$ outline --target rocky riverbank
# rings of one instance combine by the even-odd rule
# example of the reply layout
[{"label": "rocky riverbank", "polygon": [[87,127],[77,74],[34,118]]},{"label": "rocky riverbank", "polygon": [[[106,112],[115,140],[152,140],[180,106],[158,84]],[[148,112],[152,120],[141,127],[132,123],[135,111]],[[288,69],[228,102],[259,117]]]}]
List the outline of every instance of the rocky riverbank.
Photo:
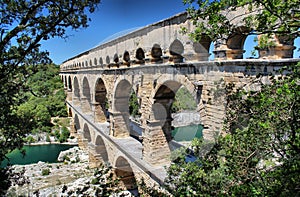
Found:
[{"label": "rocky riverbank", "polygon": [[[59,163],[49,163],[39,162],[35,164],[25,165],[16,165],[12,167],[14,172],[18,174],[23,174],[23,176],[13,178],[13,184],[9,189],[6,196],[80,196],[97,196],[104,192],[113,192],[118,188],[109,188],[108,186],[113,184],[110,180],[112,173],[110,169],[104,166],[96,170],[89,168],[88,159],[88,154],[77,147],[75,147],[61,153],[58,158]],[[124,196],[131,196],[129,193]],[[114,194],[113,196],[118,196],[118,194]],[[17,185],[21,183],[24,185]]]}]

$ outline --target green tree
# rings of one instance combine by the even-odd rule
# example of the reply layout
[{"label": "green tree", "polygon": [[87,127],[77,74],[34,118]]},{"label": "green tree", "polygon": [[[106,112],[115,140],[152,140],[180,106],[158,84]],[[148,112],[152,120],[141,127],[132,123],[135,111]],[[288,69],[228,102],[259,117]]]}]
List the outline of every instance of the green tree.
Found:
[{"label": "green tree", "polygon": [[239,88],[237,92],[233,92],[231,88],[228,88],[227,107],[225,134],[219,137],[209,152],[205,155],[200,155],[200,151],[203,144],[197,142],[194,148],[196,155],[199,155],[198,160],[194,162],[185,162],[185,156],[179,157],[176,163],[172,164],[168,171],[167,186],[168,190],[175,196],[185,195],[190,196],[293,196],[300,195],[300,120],[300,64],[289,67],[285,71],[290,73],[287,76],[278,80],[273,79],[271,85],[261,85],[261,91],[244,91]]},{"label": "green tree", "polygon": [[[188,32],[194,39],[199,41],[203,35],[210,37],[212,41],[216,41],[237,31],[242,34],[246,34],[247,35],[252,33],[259,34],[264,34],[267,38],[272,34],[287,36],[294,38],[300,35],[300,5],[298,0],[289,0],[285,1],[277,0],[272,1],[266,0],[237,0],[233,1],[227,0],[214,0],[210,1],[204,0],[183,0],[184,4],[188,4],[190,6],[187,10],[196,29],[192,32]],[[247,15],[241,15],[238,11],[234,17],[229,13],[237,10],[239,7],[248,10]],[[243,17],[244,25],[241,25],[247,29],[247,30],[240,28],[241,24],[236,22],[236,17]],[[184,29],[182,30],[185,32],[188,30]],[[272,41],[267,39],[268,42]]]},{"label": "green tree", "polygon": [[[23,144],[24,135],[29,131],[28,125],[28,121],[24,119],[20,119],[15,111],[17,106],[21,104],[23,100],[22,92],[26,91],[25,82],[30,75],[35,71],[35,66],[42,64],[49,63],[48,52],[40,51],[40,42],[55,37],[67,38],[66,31],[68,28],[75,29],[84,28],[88,26],[89,17],[88,19],[86,12],[94,12],[100,0],[79,1],[51,0],[28,1],[28,0],[7,0],[1,1],[0,8],[0,102],[1,109],[0,112],[0,162],[5,158],[5,154],[16,148],[21,148]],[[32,72],[27,71],[28,64],[32,66]]]}]

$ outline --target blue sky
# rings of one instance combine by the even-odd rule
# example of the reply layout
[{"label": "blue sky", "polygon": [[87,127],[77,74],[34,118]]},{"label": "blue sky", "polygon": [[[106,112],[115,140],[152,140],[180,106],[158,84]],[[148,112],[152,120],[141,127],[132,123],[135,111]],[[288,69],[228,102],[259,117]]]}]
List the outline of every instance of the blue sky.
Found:
[{"label": "blue sky", "polygon": [[[42,48],[50,52],[50,56],[54,63],[59,64],[68,59],[80,53],[90,49],[96,46],[104,40],[116,33],[126,30],[134,28],[142,27],[169,17],[181,12],[184,12],[187,7],[182,2],[182,0],[102,0],[102,1],[98,9],[94,13],[89,15],[92,21],[89,23],[89,27],[86,29],[82,29],[75,31],[68,31],[69,38],[65,40],[58,38],[51,39],[42,43]],[[255,44],[253,44],[253,38],[246,39],[246,45],[250,48],[246,50],[245,57],[249,57],[252,49]],[[294,44],[299,48],[300,44],[300,39],[298,38]],[[296,56],[300,57],[300,52],[297,52]]]}]

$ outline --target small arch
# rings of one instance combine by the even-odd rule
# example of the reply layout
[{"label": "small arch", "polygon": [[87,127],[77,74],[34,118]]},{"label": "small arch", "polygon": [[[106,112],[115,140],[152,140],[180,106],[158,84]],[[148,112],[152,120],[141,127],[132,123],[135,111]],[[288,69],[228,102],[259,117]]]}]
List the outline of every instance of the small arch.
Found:
[{"label": "small arch", "polygon": [[243,49],[244,47],[244,43],[249,33],[250,32],[248,28],[244,27],[238,27],[235,32],[234,32],[230,35],[229,36],[226,43],[228,48],[232,50],[232,53],[230,58],[235,59],[243,59],[243,55],[244,51]]},{"label": "small arch", "polygon": [[160,46],[161,45],[155,44],[154,44],[151,50],[152,62],[156,62],[160,63],[162,59],[162,50]]},{"label": "small arch", "polygon": [[91,142],[91,135],[90,130],[87,124],[85,122],[83,130],[83,137],[89,141],[87,142]]},{"label": "small arch", "polygon": [[93,66],[92,61],[92,59],[90,59],[90,61],[89,65],[92,66]]},{"label": "small arch", "polygon": [[99,134],[96,138],[95,145],[96,145],[95,150],[96,148],[96,153],[100,154],[104,162],[106,163],[110,160],[108,160],[108,155],[105,144],[101,136]]},{"label": "small arch", "polygon": [[123,59],[125,62],[129,62],[130,60],[130,56],[128,51],[125,51],[123,55]]},{"label": "small arch", "polygon": [[88,67],[88,61],[85,61],[85,67]]},{"label": "small arch", "polygon": [[244,47],[244,52],[245,50],[243,57],[245,59],[249,59],[258,58],[258,52],[255,48],[256,44],[257,46],[256,40],[257,42],[257,35],[251,34],[253,35],[248,35],[246,39],[245,38]]},{"label": "small arch", "polygon": [[94,58],[94,64],[96,67],[97,63],[98,63],[96,58]]},{"label": "small arch", "polygon": [[99,64],[102,65],[103,65],[103,60],[101,56],[99,59]]},{"label": "small arch", "polygon": [[140,60],[138,61],[143,61],[145,58],[145,54],[143,49],[142,48],[138,48],[136,51],[136,56],[135,54],[136,59]]},{"label": "small arch", "polygon": [[183,58],[182,55],[184,52],[184,47],[182,43],[177,39],[175,40],[171,43],[171,44],[169,48],[170,54],[172,56],[170,60],[176,62],[176,63],[179,62],[183,62]]},{"label": "small arch", "polygon": [[81,128],[79,119],[77,114],[75,114],[74,121],[74,128],[76,132],[79,132],[77,131],[81,129]]},{"label": "small arch", "polygon": [[106,64],[110,64],[110,60],[109,56],[106,56]]},{"label": "small arch", "polygon": [[120,155],[116,161],[115,168],[116,166],[115,172],[116,176],[120,179],[121,186],[124,187],[129,190],[132,190],[137,188],[136,180],[132,169],[129,163],[124,157],[121,156]]},{"label": "small arch", "polygon": [[212,42],[210,38],[208,36],[202,35],[200,41],[198,42],[194,42],[193,44],[193,48],[197,56],[197,60],[203,61],[207,61],[209,58],[209,51],[211,50],[211,46],[210,48]]},{"label": "small arch", "polygon": [[71,92],[72,90],[72,85],[71,76],[69,76],[68,79],[68,88]]},{"label": "small arch", "polygon": [[115,54],[113,60],[115,64],[116,62],[116,65],[119,61],[119,59],[118,54]]}]

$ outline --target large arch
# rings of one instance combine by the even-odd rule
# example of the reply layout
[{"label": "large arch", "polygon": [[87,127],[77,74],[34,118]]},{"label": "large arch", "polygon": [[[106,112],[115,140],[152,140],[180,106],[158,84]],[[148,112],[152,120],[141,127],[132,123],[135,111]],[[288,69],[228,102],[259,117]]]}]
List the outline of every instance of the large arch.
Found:
[{"label": "large arch", "polygon": [[108,163],[109,162],[108,155],[105,144],[101,136],[99,134],[96,138],[95,145],[95,149],[97,154],[100,154],[102,159],[104,163]]},{"label": "large arch", "polygon": [[111,131],[113,136],[118,137],[124,137],[129,136],[130,132],[129,121],[129,115],[130,117],[129,110],[129,102],[132,85],[128,80],[124,79],[120,80],[115,87],[114,92],[113,107],[112,105],[113,112],[110,114],[112,115],[111,122]]},{"label": "large arch", "polygon": [[196,89],[194,85],[181,79],[180,77],[176,79],[163,79],[167,77],[161,77],[163,78],[157,81],[157,86],[153,92],[151,97],[153,98],[151,110],[151,114],[148,115],[149,119],[146,125],[145,130],[143,137],[143,145],[144,149],[143,154],[143,159],[149,163],[155,165],[165,164],[169,163],[170,159],[170,155],[173,148],[172,143],[170,143],[172,139],[172,124],[171,107],[177,92],[183,85],[193,97],[198,105],[197,97],[197,93]]},{"label": "large arch", "polygon": [[124,157],[120,156],[119,156],[116,161],[115,168],[115,173],[117,177],[118,178],[120,179],[120,183],[122,187],[124,187],[128,190],[132,190],[137,188],[136,180],[132,169],[129,163]]},{"label": "large arch", "polygon": [[95,115],[94,113],[95,122],[106,122],[108,115],[108,110],[106,105],[107,103],[107,90],[104,81],[100,78],[98,78],[96,82],[95,89],[95,103],[96,101],[95,108]]},{"label": "large arch", "polygon": [[81,100],[81,107],[83,112],[87,113],[91,111],[91,94],[89,82],[86,76],[85,78],[84,76],[83,81],[82,90],[83,96]]}]

